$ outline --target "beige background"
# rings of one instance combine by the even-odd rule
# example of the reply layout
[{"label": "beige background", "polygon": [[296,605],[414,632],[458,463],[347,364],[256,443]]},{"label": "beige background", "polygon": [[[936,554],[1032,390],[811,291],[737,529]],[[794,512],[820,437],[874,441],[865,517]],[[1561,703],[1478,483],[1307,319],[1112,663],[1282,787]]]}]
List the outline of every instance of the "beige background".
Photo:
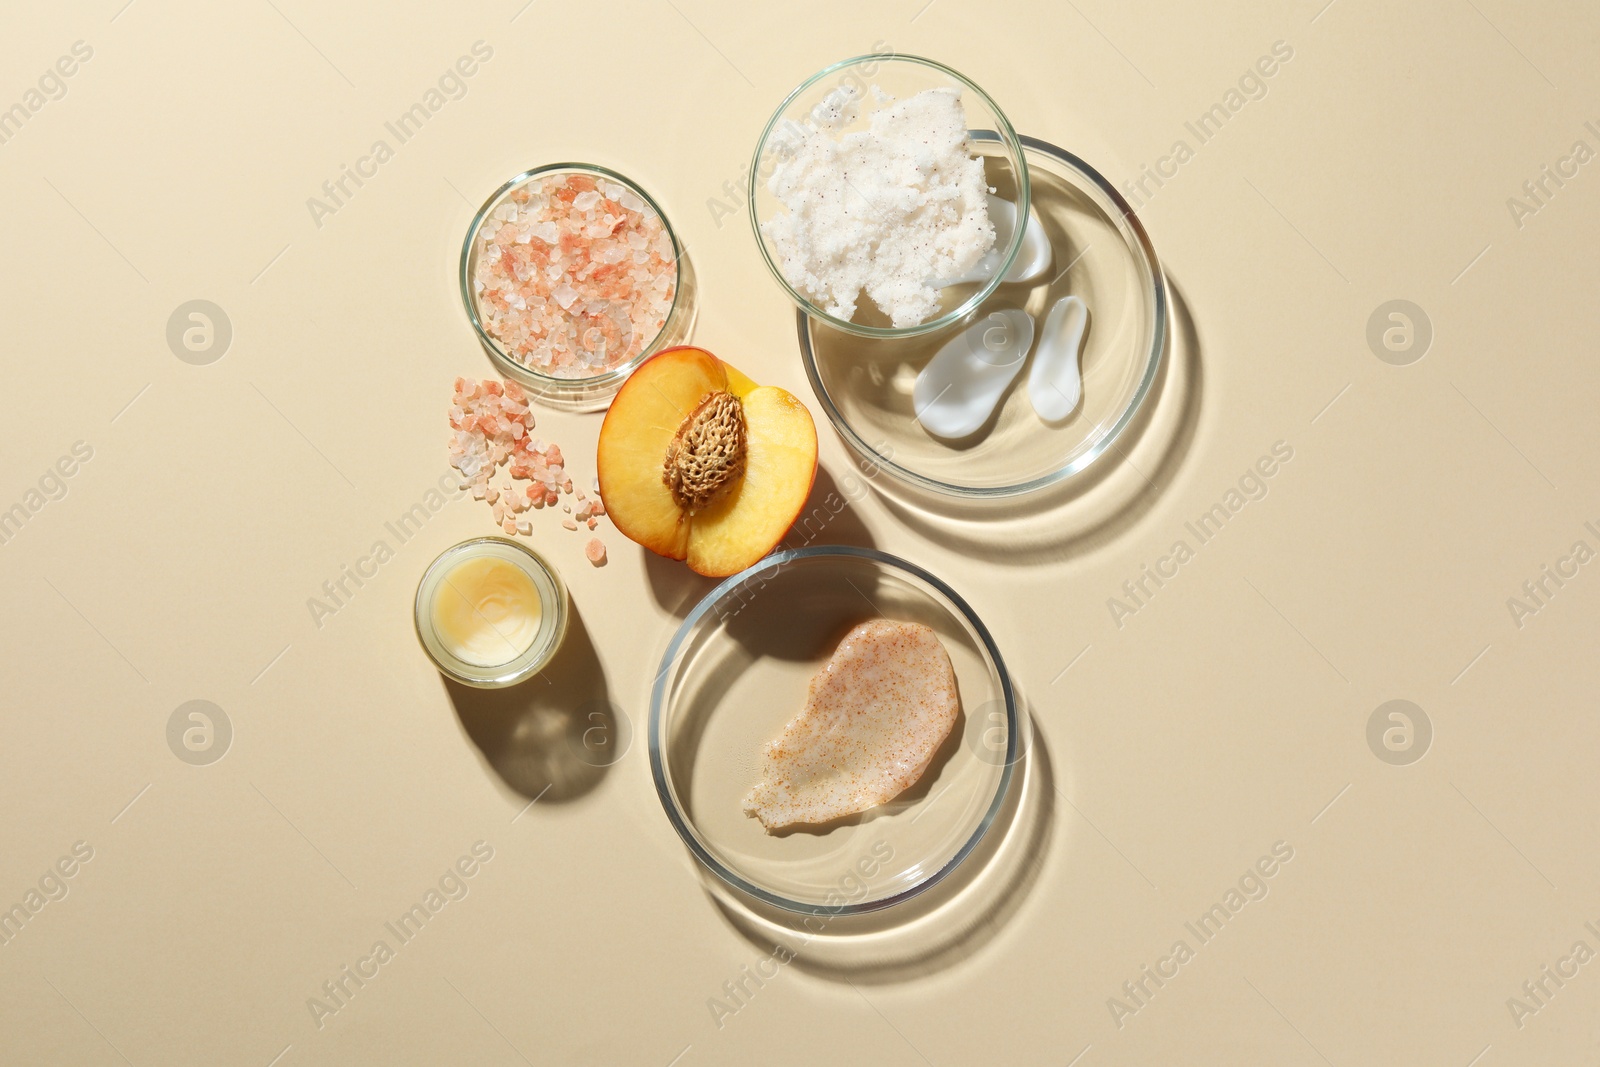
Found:
[{"label": "beige background", "polygon": [[[2,508],[81,439],[94,456],[0,553],[5,645],[0,902],[9,908],[80,840],[94,855],[0,952],[0,1061],[21,1064],[735,1063],[1028,1064],[1592,1064],[1600,1061],[1600,964],[1590,963],[1518,1027],[1506,1002],[1600,923],[1593,645],[1600,579],[1588,565],[1519,629],[1506,601],[1600,522],[1592,366],[1600,169],[1589,164],[1519,229],[1505,202],[1600,123],[1594,6],[1484,0],[1259,2],[1137,10],[1105,1],[749,4],[710,0],[335,6],[293,1],[100,0],[8,10],[0,43],[0,107],[82,39],[94,55],[0,152],[7,336]],[[568,577],[594,651],[574,685],[603,686],[637,734],[621,762],[527,805],[545,739],[461,714],[415,645],[408,600],[435,551],[491,526],[486,510],[461,503],[441,513],[319,630],[305,604],[442,473],[449,381],[486,370],[453,288],[457,247],[475,203],[517,169],[555,159],[592,159],[632,174],[658,197],[686,240],[702,286],[698,342],[808,400],[786,299],[765,275],[741,215],[717,222],[706,202],[740,177],[763,120],[814,69],[876,44],[946,60],[991,91],[1023,131],[1074,149],[1120,184],[1154,161],[1280,39],[1295,56],[1141,211],[1194,328],[1158,402],[1177,411],[1169,445],[1126,457],[1151,482],[1111,518],[1064,544],[1009,553],[903,520],[872,490],[851,506],[849,530],[944,574],[990,623],[1033,707],[1054,776],[1021,890],[952,953],[893,979],[790,965],[719,1029],[706,1001],[767,952],[723,916],[658,808],[642,740],[648,681],[684,602],[705,588],[677,567],[652,564],[608,526],[609,567],[584,565],[580,538],[544,522],[536,539]],[[1280,439],[1295,456],[1225,530],[1119,630],[1105,603]],[[495,854],[439,917],[319,1030],[305,1003],[481,839]],[[319,229],[304,204],[479,39],[495,50],[468,86]],[[1280,839],[1295,856],[1240,915],[1120,1028],[1106,1005]],[[1390,367],[1366,346],[1368,315],[1394,297],[1425,308],[1436,337],[1420,363]],[[219,363],[192,367],[167,349],[167,316],[195,297],[224,307],[235,337]],[[235,729],[225,759],[196,768],[168,751],[167,718],[191,698],[218,703]],[[1392,767],[1367,748],[1367,718],[1393,697],[1420,704],[1435,730],[1425,759]],[[587,482],[598,416],[540,415]],[[851,470],[841,443],[822,426],[822,464],[837,481]],[[549,686],[541,724],[593,697]]]}]

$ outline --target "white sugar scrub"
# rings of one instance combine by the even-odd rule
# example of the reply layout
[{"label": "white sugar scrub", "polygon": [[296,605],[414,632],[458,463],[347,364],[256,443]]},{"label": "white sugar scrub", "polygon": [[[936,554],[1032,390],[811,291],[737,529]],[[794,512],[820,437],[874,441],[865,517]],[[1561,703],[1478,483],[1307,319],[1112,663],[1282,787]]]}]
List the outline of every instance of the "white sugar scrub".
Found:
[{"label": "white sugar scrub", "polygon": [[778,161],[767,187],[787,210],[762,221],[761,227],[789,284],[834,317],[852,320],[862,290],[896,327],[914,327],[930,318],[939,308],[938,280],[967,275],[995,245],[996,231],[989,217],[984,164],[969,149],[967,120],[958,87],[928,89],[899,101],[875,86],[870,90],[875,105],[865,130],[835,134],[860,118],[860,92],[851,86],[838,91],[826,112],[812,114],[819,124],[795,140],[794,151]]}]

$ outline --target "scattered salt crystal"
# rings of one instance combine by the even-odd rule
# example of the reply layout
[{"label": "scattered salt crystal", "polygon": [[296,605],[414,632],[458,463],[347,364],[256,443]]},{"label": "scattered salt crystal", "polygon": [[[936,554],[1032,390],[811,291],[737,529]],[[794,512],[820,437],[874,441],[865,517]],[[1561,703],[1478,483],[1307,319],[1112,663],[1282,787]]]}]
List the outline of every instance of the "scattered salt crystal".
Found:
[{"label": "scattered salt crystal", "polygon": [[597,538],[591,538],[585,545],[584,551],[586,557],[591,564],[597,567],[604,565],[607,557],[605,545]]},{"label": "scattered salt crystal", "polygon": [[[531,533],[531,519],[522,516],[529,510],[557,506],[565,473],[560,447],[533,439],[528,431],[535,423],[524,389],[514,381],[477,381],[459,377],[449,410],[452,429],[448,442],[451,464],[464,476],[457,487],[490,504],[494,519],[505,532]],[[491,483],[508,463],[510,478],[532,484]]]},{"label": "scattered salt crystal", "polygon": [[578,529],[576,522],[569,518],[562,520],[562,526],[569,531],[574,531]]}]

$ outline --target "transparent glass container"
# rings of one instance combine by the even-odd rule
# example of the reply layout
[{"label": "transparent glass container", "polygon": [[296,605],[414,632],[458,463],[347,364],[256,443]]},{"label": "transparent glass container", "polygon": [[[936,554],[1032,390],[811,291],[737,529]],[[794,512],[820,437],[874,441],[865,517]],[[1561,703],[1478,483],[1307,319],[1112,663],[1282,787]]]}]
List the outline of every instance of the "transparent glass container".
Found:
[{"label": "transparent glass container", "polygon": [[[567,590],[556,569],[534,550],[504,537],[487,536],[461,542],[445,550],[430,564],[419,582],[414,602],[414,623],[419,642],[440,673],[453,680],[472,687],[488,689],[512,686],[533,676],[549,663],[562,643],[571,613]],[[433,619],[435,601],[452,570],[467,560],[490,556],[513,564],[529,578],[537,594],[541,611],[538,627],[528,648],[503,663],[485,666],[467,662],[452,653],[446,641],[436,631]]]},{"label": "transparent glass container", "polygon": [[762,222],[786,210],[766,185],[777,165],[795,151],[801,138],[817,127],[812,113],[834,106],[842,89],[853,88],[862,95],[861,115],[855,123],[828,131],[835,136],[866,128],[873,108],[870,91],[875,86],[900,100],[930,88],[959,87],[970,130],[969,149],[983,161],[989,186],[1005,188],[1003,196],[1017,204],[1019,218],[1025,218],[1029,202],[1029,180],[1024,150],[1008,119],[989,95],[961,73],[932,60],[908,55],[864,55],[831,65],[800,84],[781,104],[761,134],[750,171],[748,190],[749,217],[764,260],[778,283],[801,311],[833,328],[867,338],[903,338],[937,331],[964,319],[996,289],[1021,247],[1026,228],[1018,225],[1002,253],[998,268],[988,281],[955,284],[942,289],[940,313],[917,325],[896,328],[863,291],[858,299],[854,316],[849,321],[830,314],[789,283],[763,230]]},{"label": "transparent glass container", "polygon": [[[669,820],[691,852],[724,887],[792,913],[837,915],[869,913],[908,900],[945,878],[965,860],[991,827],[1005,800],[1022,751],[1017,696],[993,637],[968,604],[943,581],[912,563],[872,549],[824,545],[778,552],[718,585],[690,612],[670,642],[652,688],[648,751],[656,790]],[[918,782],[890,802],[824,827],[801,827],[770,833],[742,810],[742,800],[761,775],[764,746],[802,709],[810,681],[851,627],[874,617],[926,624],[936,632],[954,667],[961,705],[960,718]]]},{"label": "transparent glass container", "polygon": [[[693,272],[683,248],[666,215],[648,193],[626,176],[601,166],[584,163],[562,162],[549,164],[519,173],[495,191],[475,214],[462,247],[459,268],[459,287],[464,309],[482,347],[500,373],[519,382],[533,398],[550,407],[579,411],[602,410],[636,367],[660,349],[685,342],[692,331],[695,309]],[[480,239],[485,223],[516,191],[554,176],[558,177],[576,173],[619,184],[640,198],[660,221],[671,243],[676,271],[671,309],[657,335],[643,340],[639,352],[622,363],[588,377],[571,377],[541,372],[518,359],[485,327],[473,283],[484,242]]]},{"label": "transparent glass container", "polygon": [[1023,308],[1041,324],[1054,303],[1066,294],[1081,297],[1090,311],[1081,355],[1082,401],[1066,420],[1047,423],[1036,415],[1027,395],[1028,369],[1022,369],[988,423],[974,436],[953,443],[924,430],[913,407],[913,388],[917,375],[965,321],[942,333],[900,338],[865,338],[803,313],[796,317],[802,361],[820,406],[838,433],[869,470],[882,470],[913,489],[981,508],[1008,506],[1086,471],[1113,447],[1148,398],[1167,347],[1170,315],[1165,277],[1149,237],[1128,203],[1100,173],[1070,152],[1035,138],[1023,137],[1031,179],[1031,205],[1052,247],[1052,264],[1038,280],[1002,284],[970,311],[969,322],[1000,309]]}]

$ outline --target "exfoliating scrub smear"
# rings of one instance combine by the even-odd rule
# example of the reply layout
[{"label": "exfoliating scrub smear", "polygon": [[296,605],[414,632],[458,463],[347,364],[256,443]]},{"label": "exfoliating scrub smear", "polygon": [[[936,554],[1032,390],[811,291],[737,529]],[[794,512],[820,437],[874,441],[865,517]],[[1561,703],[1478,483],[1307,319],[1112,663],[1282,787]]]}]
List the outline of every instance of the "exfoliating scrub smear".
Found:
[{"label": "exfoliating scrub smear", "polygon": [[1021,144],[1004,114],[983,90],[959,73],[933,61],[910,56],[867,55],[830,66],[797,88],[776,111],[758,142],[750,178],[750,216],[763,257],[777,280],[801,310],[839,329],[866,337],[894,338],[936,331],[960,321],[996,288],[1022,248],[1025,227],[1000,228],[990,216],[987,189],[1004,185],[1016,216],[1026,218],[1029,200],[1027,165]]},{"label": "exfoliating scrub smear", "polygon": [[553,568],[536,552],[504,537],[483,537],[452,546],[433,561],[419,583],[414,605],[415,625],[420,642],[440,672],[451,679],[477,688],[497,688],[521,682],[543,668],[552,659],[565,633],[569,612],[566,588]]},{"label": "exfoliating scrub smear", "polygon": [[[841,915],[876,911],[919,894],[956,869],[987,833],[1008,794],[1023,747],[1017,700],[1002,658],[986,628],[956,591],[916,565],[875,550],[832,546],[778,552],[722,583],[690,612],[664,655],[652,694],[648,749],[657,792],[673,826],[704,866],[727,888],[789,912]],[[939,666],[925,681],[928,715],[875,726],[866,746],[818,736],[806,723],[834,708],[875,702],[850,678],[837,678],[830,693],[812,689],[813,678],[848,659],[896,654],[894,641],[913,641],[918,654],[900,666],[920,673],[924,659]],[[818,769],[830,761],[836,744],[854,748],[849,773],[889,784],[860,802],[829,800]],[[850,647],[865,634],[882,637],[872,649]],[[953,724],[947,704],[950,678],[957,697]],[[874,740],[890,747],[882,753],[870,749]]]}]

